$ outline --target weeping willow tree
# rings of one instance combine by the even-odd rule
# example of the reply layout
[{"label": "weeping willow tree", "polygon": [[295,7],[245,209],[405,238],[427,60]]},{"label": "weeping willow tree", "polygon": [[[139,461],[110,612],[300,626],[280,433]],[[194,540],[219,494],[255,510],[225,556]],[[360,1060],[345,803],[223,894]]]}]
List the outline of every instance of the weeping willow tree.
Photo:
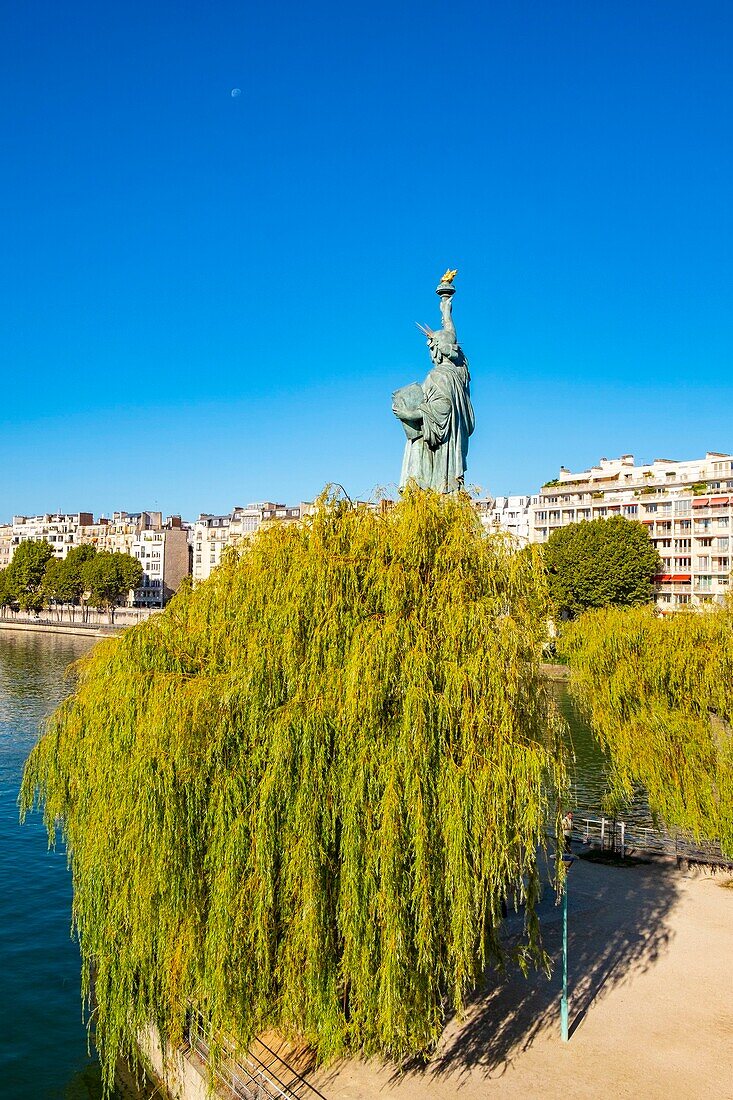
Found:
[{"label": "weeping willow tree", "polygon": [[498,935],[501,903],[511,890],[525,898],[527,916],[518,961],[543,961],[534,909],[539,887],[537,853],[556,803],[549,792],[565,784],[561,723],[539,669],[548,594],[541,562],[534,552],[516,554],[501,537],[485,538],[469,501],[409,490],[397,506],[379,515],[332,499],[304,524],[266,527],[200,586],[180,594],[163,614],[98,645],[78,664],[76,690],[57,710],[27,762],[21,797],[25,810],[42,803],[51,839],[60,824],[73,874],[73,918],[81,947],[84,994],[94,985],[95,1036],[108,1076],[118,1054],[133,1055],[137,1030],[152,1021],[170,1043],[181,1039],[187,1003],[202,1009],[214,1032],[242,1043],[269,1026],[308,1040],[322,1061],[350,1050],[399,1058],[432,1048],[448,1010],[459,1009],[488,962],[503,960]]},{"label": "weeping willow tree", "polygon": [[733,607],[704,613],[684,612],[660,619],[651,609],[608,609],[587,614],[565,629],[561,644],[572,668],[571,686],[609,756],[612,796],[622,800],[630,797],[637,782],[646,787],[652,812],[668,826],[679,827],[699,838],[719,839],[724,848],[733,855]]}]

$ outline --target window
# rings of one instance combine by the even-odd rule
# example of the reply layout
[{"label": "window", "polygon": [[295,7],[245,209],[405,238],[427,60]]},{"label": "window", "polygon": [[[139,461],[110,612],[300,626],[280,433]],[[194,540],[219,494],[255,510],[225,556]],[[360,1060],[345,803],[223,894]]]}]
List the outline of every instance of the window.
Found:
[{"label": "window", "polygon": [[680,594],[676,596],[676,603],[679,605],[685,605],[690,603],[690,594]]},{"label": "window", "polygon": [[697,557],[697,568],[702,571],[709,569],[710,557],[707,555]]},{"label": "window", "polygon": [[718,537],[716,540],[716,546],[718,550],[729,550],[729,539],[726,535],[725,537]]}]

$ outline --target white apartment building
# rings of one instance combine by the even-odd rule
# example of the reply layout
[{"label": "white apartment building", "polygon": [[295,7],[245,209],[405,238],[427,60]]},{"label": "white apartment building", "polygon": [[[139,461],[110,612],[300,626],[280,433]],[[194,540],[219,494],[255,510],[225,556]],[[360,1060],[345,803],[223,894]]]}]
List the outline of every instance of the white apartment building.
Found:
[{"label": "white apartment building", "polygon": [[21,542],[35,540],[44,540],[52,547],[55,557],[63,560],[74,546],[80,545],[79,531],[82,526],[93,522],[93,514],[86,512],[70,514],[46,514],[30,517],[17,515],[13,517],[12,524],[11,559],[15,549]]},{"label": "white apartment building", "polygon": [[490,533],[505,532],[511,535],[519,547],[525,547],[530,539],[530,505],[534,497],[521,495],[499,496],[476,501],[475,505],[484,528]]},{"label": "white apartment building", "polygon": [[195,582],[205,580],[220,563],[225,549],[250,535],[266,522],[297,522],[312,509],[312,504],[303,502],[295,507],[273,502],[252,503],[245,508],[235,507],[232,512],[224,515],[201,514],[192,529],[192,574]]},{"label": "white apartment building", "polygon": [[659,459],[637,467],[631,454],[615,459],[601,459],[597,466],[574,474],[562,466],[558,478],[546,484],[530,504],[530,542],[545,542],[553,530],[573,522],[619,515],[643,522],[662,559],[662,572],[657,576],[658,604],[662,610],[720,602],[730,588],[733,511],[733,455],[709,452],[701,459],[682,461]]}]

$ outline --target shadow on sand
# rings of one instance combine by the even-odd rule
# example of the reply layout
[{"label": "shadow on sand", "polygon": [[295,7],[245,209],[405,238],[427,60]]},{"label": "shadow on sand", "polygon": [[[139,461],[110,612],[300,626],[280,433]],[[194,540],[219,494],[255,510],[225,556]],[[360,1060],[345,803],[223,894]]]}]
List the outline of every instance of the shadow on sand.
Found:
[{"label": "shadow on sand", "polygon": [[[594,1001],[629,978],[650,968],[667,949],[671,938],[667,918],[678,898],[678,871],[666,865],[642,865],[631,868],[611,868],[576,861],[569,879],[569,969],[570,1035],[581,1026]],[[562,929],[561,907],[555,905],[553,891],[548,885],[541,906],[544,945],[553,962],[551,977],[533,971],[525,979],[519,971],[487,973],[483,989],[476,994],[462,1019],[449,1020],[437,1052],[429,1063],[417,1063],[396,1069],[389,1081],[393,1086],[407,1075],[413,1080],[452,1079],[457,1089],[467,1073],[499,1077],[545,1028],[559,1028],[559,1004],[562,980],[561,959]],[[521,917],[510,917],[507,923],[507,938],[521,931]]]}]

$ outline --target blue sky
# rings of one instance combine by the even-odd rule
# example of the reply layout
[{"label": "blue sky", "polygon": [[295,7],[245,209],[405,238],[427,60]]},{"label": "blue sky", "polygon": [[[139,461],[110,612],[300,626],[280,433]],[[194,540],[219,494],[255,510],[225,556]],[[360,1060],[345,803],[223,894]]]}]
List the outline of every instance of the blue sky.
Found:
[{"label": "blue sky", "polygon": [[329,480],[360,496],[395,484],[404,438],[390,411],[390,391],[425,375],[429,357],[413,321],[438,322],[437,279],[448,265],[459,269],[453,315],[471,367],[476,421],[466,480],[493,493],[532,491],[564,465],[581,469],[604,455],[683,458],[733,448],[732,170],[733,8],[722,2],[327,4],[37,3],[5,6],[0,51],[2,263],[0,267],[0,519],[17,512],[159,508],[191,517],[259,499],[308,500]]}]

